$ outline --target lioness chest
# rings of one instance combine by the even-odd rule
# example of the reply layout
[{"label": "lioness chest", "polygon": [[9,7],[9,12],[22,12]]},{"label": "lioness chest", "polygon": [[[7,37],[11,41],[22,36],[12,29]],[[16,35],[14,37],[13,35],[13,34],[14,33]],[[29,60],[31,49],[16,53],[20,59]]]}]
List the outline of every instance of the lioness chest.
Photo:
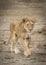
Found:
[{"label": "lioness chest", "polygon": [[26,33],[25,29],[24,29],[23,25],[19,25],[19,24],[15,26],[15,31],[17,35],[17,37],[25,37]]}]

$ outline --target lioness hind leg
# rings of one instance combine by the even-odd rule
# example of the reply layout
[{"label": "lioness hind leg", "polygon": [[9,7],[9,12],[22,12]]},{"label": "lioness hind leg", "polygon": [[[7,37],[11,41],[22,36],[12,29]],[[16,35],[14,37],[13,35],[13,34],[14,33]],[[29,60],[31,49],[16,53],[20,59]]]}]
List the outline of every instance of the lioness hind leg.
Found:
[{"label": "lioness hind leg", "polygon": [[15,51],[15,54],[20,53],[20,52],[16,46],[16,38],[15,33],[13,33],[11,39],[11,51]]},{"label": "lioness hind leg", "polygon": [[28,44],[26,40],[21,40],[22,42],[21,43],[24,49],[24,55],[27,56],[31,55],[30,48],[29,50]]}]

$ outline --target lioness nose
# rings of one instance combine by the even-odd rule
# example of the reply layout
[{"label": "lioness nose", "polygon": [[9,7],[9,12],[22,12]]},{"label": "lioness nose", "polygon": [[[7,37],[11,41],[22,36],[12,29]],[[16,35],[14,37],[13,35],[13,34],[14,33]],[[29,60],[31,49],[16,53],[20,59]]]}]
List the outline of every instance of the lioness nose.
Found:
[{"label": "lioness nose", "polygon": [[31,33],[31,31],[33,29],[29,29]]},{"label": "lioness nose", "polygon": [[30,28],[29,30],[31,30]]}]

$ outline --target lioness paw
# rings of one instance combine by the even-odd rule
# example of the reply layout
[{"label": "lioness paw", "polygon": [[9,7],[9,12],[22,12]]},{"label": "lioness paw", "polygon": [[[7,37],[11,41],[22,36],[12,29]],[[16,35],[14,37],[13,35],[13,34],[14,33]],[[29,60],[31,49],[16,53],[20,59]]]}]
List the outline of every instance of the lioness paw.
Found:
[{"label": "lioness paw", "polygon": [[31,53],[29,49],[28,51],[24,51],[24,55],[27,56],[31,55]]},{"label": "lioness paw", "polygon": [[15,53],[16,54],[20,53],[19,49],[17,48],[14,49]]}]

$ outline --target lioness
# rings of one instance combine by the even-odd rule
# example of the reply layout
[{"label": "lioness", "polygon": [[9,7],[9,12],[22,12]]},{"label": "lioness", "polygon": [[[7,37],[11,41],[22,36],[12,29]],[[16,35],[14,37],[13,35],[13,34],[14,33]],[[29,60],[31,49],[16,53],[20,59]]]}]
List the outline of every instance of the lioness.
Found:
[{"label": "lioness", "polygon": [[10,40],[12,45],[11,46],[11,51],[15,51],[16,54],[20,52],[19,51],[17,47],[16,48],[16,43],[19,38],[20,41],[20,45],[21,43],[24,50],[24,55],[27,56],[31,55],[30,48],[29,50],[28,43],[26,38],[26,34],[29,32],[31,32],[31,30],[32,30],[34,26],[35,20],[26,18],[22,18],[24,19],[18,19],[15,21],[10,23],[10,33],[11,31],[10,36]]}]

